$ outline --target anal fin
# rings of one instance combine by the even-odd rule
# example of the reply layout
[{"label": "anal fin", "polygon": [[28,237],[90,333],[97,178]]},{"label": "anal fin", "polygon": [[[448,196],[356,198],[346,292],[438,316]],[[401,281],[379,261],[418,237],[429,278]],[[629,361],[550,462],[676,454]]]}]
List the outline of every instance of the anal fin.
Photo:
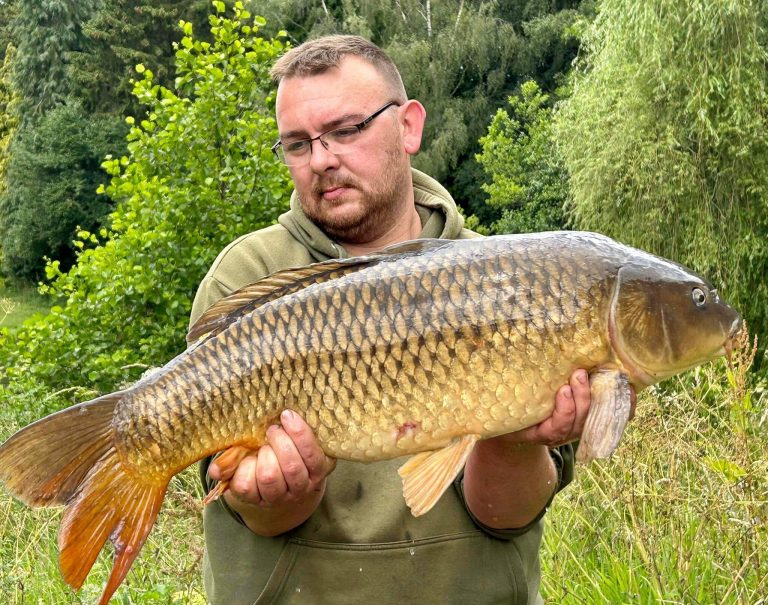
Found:
[{"label": "anal fin", "polygon": [[449,445],[439,450],[424,452],[415,455],[399,468],[398,473],[403,480],[403,494],[406,502],[414,516],[423,515],[433,507],[447,488],[463,468],[467,459],[479,437],[478,435],[466,435],[454,439]]},{"label": "anal fin", "polygon": [[578,448],[576,457],[578,462],[586,463],[598,458],[608,458],[617,447],[632,411],[631,404],[631,391],[628,376],[617,370],[602,370],[590,375],[591,405]]},{"label": "anal fin", "polygon": [[258,450],[258,445],[255,450],[242,446],[232,446],[216,457],[215,461],[221,472],[220,479],[214,488],[210,490],[203,500],[203,505],[207,505],[216,500],[225,493],[228,488],[230,480],[241,461],[247,456]]}]

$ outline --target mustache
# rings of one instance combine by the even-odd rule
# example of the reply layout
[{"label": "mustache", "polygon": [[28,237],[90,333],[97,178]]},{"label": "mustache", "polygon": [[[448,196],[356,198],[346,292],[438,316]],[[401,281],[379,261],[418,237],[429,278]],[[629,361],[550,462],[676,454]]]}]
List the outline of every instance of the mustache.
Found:
[{"label": "mustache", "polygon": [[319,197],[326,190],[340,187],[355,188],[358,186],[354,178],[348,177],[327,177],[325,178],[320,178],[312,187],[312,192]]}]

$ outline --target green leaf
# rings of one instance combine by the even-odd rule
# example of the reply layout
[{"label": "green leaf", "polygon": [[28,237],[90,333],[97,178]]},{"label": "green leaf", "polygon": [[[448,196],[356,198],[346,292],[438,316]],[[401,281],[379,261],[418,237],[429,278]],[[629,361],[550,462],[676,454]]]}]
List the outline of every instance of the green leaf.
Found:
[{"label": "green leaf", "polygon": [[703,460],[708,468],[723,475],[728,481],[734,483],[744,477],[747,473],[746,469],[735,463],[726,459],[707,457]]}]

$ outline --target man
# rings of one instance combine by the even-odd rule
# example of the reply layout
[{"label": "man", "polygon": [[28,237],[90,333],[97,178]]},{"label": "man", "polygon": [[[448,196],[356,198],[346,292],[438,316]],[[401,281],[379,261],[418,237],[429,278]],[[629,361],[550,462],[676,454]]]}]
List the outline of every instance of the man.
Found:
[{"label": "man", "polygon": [[[587,373],[578,370],[557,394],[552,417],[529,429],[477,443],[461,476],[428,514],[415,519],[404,504],[397,470],[403,459],[367,465],[332,460],[323,454],[309,426],[294,412],[283,413],[280,424],[267,429],[269,444],[240,462],[223,497],[205,509],[206,556],[204,581],[212,605],[264,603],[363,603],[372,598],[379,603],[537,603],[540,575],[538,555],[542,529],[540,519],[552,497],[572,477],[573,449],[568,443],[580,436],[590,401]],[[272,69],[278,84],[276,111],[280,138],[274,150],[288,166],[295,186],[290,211],[279,218],[279,224],[242,237],[222,251],[199,288],[192,314],[192,322],[219,298],[276,270],[328,259],[370,253],[392,244],[421,237],[471,238],[448,192],[432,179],[410,168],[410,157],[419,151],[426,111],[418,101],[408,99],[394,64],[378,47],[356,36],[331,36],[303,44],[284,55]],[[202,468],[206,490],[223,477],[216,462],[207,461]]]}]

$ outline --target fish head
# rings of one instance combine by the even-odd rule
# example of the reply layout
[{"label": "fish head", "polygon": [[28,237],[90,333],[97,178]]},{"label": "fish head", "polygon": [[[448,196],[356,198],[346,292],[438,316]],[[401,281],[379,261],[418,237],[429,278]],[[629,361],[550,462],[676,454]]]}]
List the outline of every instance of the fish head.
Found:
[{"label": "fish head", "polygon": [[613,348],[639,387],[649,385],[723,355],[730,351],[742,326],[742,318],[736,310],[721,299],[716,289],[705,279],[680,265],[649,255],[640,261],[625,265],[620,269],[611,306],[610,332]]}]

